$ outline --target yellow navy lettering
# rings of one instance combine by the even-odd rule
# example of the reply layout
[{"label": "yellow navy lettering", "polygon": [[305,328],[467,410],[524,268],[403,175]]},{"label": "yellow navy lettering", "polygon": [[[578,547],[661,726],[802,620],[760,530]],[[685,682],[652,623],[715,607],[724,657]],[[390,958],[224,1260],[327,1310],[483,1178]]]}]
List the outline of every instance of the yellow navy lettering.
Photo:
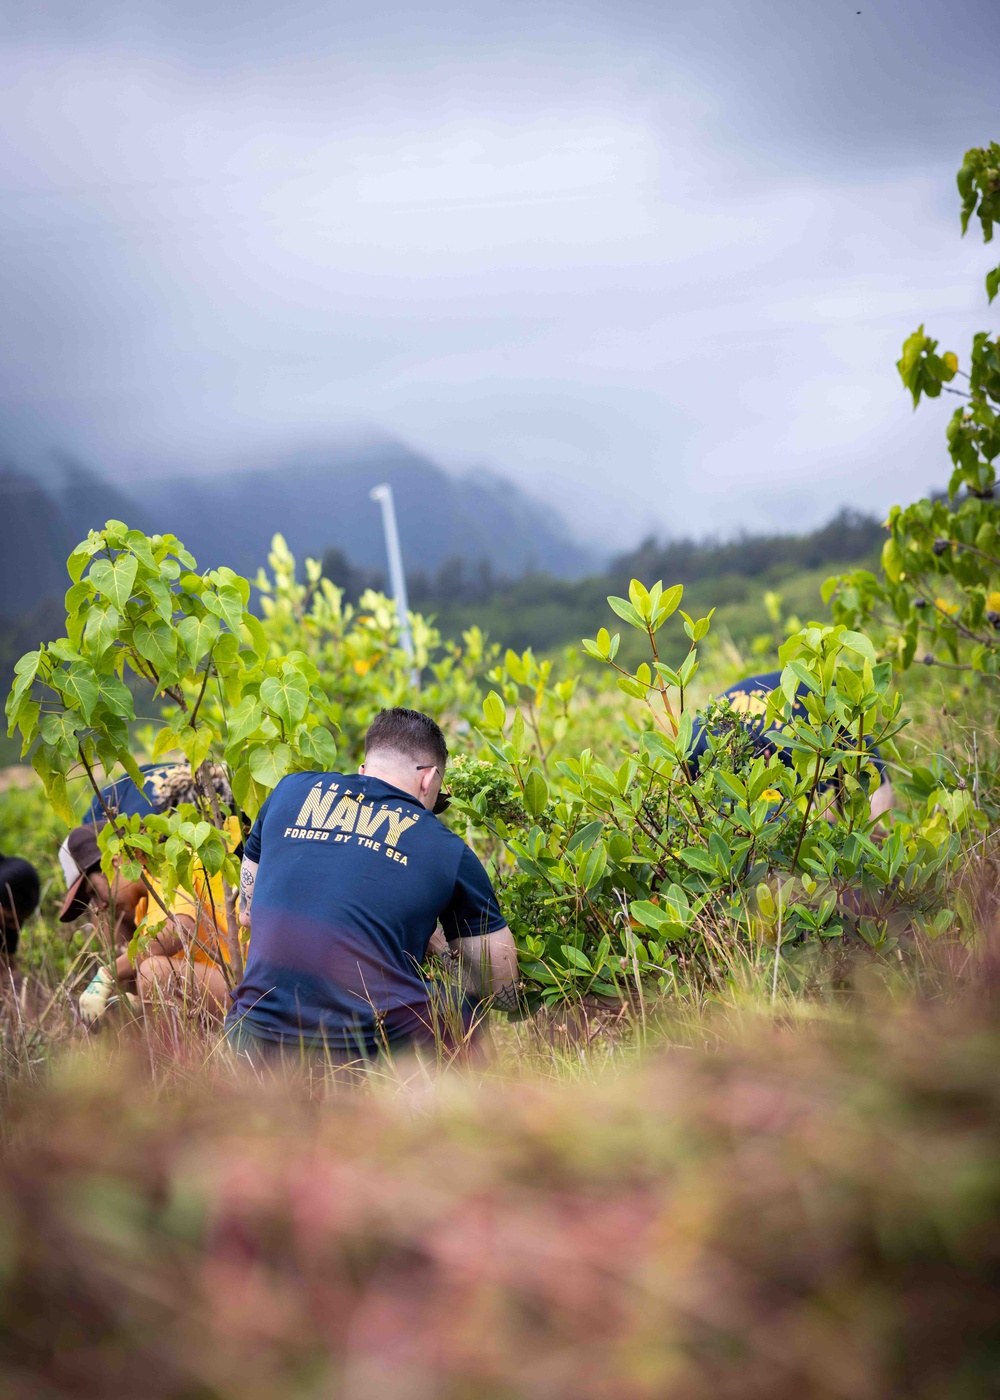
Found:
[{"label": "yellow navy lettering", "polygon": [[296,818],[295,827],[301,827],[307,825],[317,828],[323,828],[330,807],[338,790],[338,784],[332,784],[323,792],[322,782],[317,782],[310,790]]}]

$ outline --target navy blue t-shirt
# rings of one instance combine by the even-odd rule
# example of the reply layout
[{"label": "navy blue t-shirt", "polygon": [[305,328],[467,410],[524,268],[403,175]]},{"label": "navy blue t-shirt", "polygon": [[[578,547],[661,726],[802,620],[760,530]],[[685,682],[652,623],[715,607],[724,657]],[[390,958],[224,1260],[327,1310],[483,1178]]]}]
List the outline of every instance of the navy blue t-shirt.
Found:
[{"label": "navy blue t-shirt", "polygon": [[84,824],[103,823],[106,819],[105,806],[114,814],[126,816],[137,815],[143,816],[164,811],[166,804],[159,793],[162,779],[170,773],[175,765],[171,764],[145,764],[140,769],[145,779],[144,786],[140,789],[130,777],[124,776],[104,787],[101,793],[103,803],[95,796],[82,820]]},{"label": "navy blue t-shirt", "polygon": [[431,1019],[431,989],[419,969],[438,921],[449,940],[495,932],[506,925],[486,871],[471,849],[412,796],[371,776],[311,772],[285,776],[265,802],[244,847],[246,857],[259,863],[252,900],[252,926],[247,966],[227,1020],[227,1030],[238,1022],[255,1036],[269,1041],[327,1047],[333,1052],[373,1054],[383,1047],[426,1036]]},{"label": "navy blue t-shirt", "polygon": [[[778,756],[785,763],[791,763],[791,751],[782,747],[774,726],[769,731],[766,726],[767,703],[772,692],[780,688],[782,671],[773,671],[748,677],[729,687],[718,699],[727,700],[733,712],[740,716],[743,726],[752,738],[759,753],[773,745]],[[709,730],[701,720],[694,725],[694,744],[688,761],[693,775],[697,774],[701,761],[708,751]],[[797,688],[793,709],[793,715],[805,717],[807,713],[800,699],[810,692],[801,682]],[[881,780],[885,775],[885,765],[876,747],[871,746],[870,760],[877,770]]]}]

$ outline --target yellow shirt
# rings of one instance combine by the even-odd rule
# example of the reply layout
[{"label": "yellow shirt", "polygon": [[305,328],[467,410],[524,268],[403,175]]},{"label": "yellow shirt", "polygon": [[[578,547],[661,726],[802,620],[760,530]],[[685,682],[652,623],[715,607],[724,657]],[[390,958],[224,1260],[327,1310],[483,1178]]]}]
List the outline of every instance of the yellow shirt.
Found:
[{"label": "yellow shirt", "polygon": [[[180,888],[176,892],[167,912],[181,916],[194,923],[197,932],[193,935],[183,934],[185,946],[195,962],[206,963],[230,962],[227,934],[227,921],[224,886],[221,873],[206,878],[203,871],[194,878],[195,896]],[[137,928],[147,917],[154,925],[164,918],[162,907],[154,900],[150,911],[150,896],[144,895],[137,904],[135,914]],[[224,833],[230,851],[235,850],[242,838],[239,820],[234,816],[226,820]],[[155,881],[149,881],[162,903],[166,904],[161,886]],[[240,928],[240,934],[246,939],[247,931]]]},{"label": "yellow shirt", "polygon": [[[177,889],[168,908],[170,914],[180,916],[194,924],[196,932],[190,934],[185,930],[178,930],[194,961],[201,963],[230,962],[230,957],[226,933],[227,923],[224,888],[221,875],[213,875],[206,880],[203,876],[195,876],[195,897],[183,889]],[[137,926],[148,918],[152,925],[160,922],[164,916],[159,904],[145,894],[137,904],[135,914]],[[166,904],[162,888],[158,882],[151,880],[150,884],[162,902]]]}]

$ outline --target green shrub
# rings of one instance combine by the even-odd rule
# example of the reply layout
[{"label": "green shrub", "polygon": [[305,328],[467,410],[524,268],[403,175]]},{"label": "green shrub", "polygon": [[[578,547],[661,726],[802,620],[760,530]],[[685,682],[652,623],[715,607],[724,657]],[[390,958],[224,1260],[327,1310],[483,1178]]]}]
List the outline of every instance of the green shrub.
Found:
[{"label": "green shrub", "polygon": [[[946,872],[961,849],[962,831],[981,822],[968,791],[922,771],[908,775],[912,812],[877,841],[868,801],[880,778],[869,758],[868,743],[889,748],[902,726],[888,662],[879,662],[869,638],[840,626],[810,626],[792,635],[781,648],[782,685],[770,698],[766,720],[792,760],[758,755],[738,718],[717,712],[709,721],[709,751],[695,774],[690,761],[694,718],[686,698],[698,669],[698,648],[711,623],[677,611],[683,590],[632,582],[629,599],[611,598],[611,606],[647,643],[650,658],[632,671],[619,664],[619,638],[602,630],[584,649],[616,672],[618,689],[633,703],[617,753],[605,762],[568,742],[574,683],[553,680],[551,664],[508,652],[483,707],[481,758],[456,765],[451,787],[471,826],[488,837],[510,925],[518,938],[524,973],[537,998],[552,1002],[584,994],[615,997],[718,983],[747,968],[776,970],[782,955],[794,965],[796,943],[850,938],[877,952],[893,951],[902,935],[935,937],[954,923],[944,899]],[[659,661],[659,631],[676,612],[690,643],[686,659],[677,670]],[[807,688],[801,710],[792,707],[801,686]]]}]

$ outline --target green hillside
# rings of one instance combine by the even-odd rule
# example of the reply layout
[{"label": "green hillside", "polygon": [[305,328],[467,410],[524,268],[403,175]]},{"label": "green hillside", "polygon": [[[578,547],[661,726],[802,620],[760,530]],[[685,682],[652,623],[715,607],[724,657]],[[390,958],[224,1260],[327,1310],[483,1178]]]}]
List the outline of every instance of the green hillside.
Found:
[{"label": "green hillside", "polygon": [[[519,651],[529,646],[542,653],[593,635],[601,625],[621,631],[621,624],[606,603],[608,594],[626,595],[629,579],[685,585],[684,610],[699,617],[715,607],[714,633],[725,632],[742,652],[750,649],[755,638],[775,630],[774,599],[769,610],[767,594],[780,594],[782,614],[806,620],[827,615],[821,596],[821,585],[828,575],[853,567],[876,567],[884,532],[877,520],[845,510],[819,530],[798,536],[747,536],[725,543],[681,541],[659,544],[651,540],[613,562],[607,572],[572,582],[541,573],[527,574],[517,580],[495,580],[481,570],[463,569],[460,561],[447,561],[432,581],[418,573],[411,581],[411,608],[434,616],[444,635],[457,638],[469,626],[478,625],[495,641]],[[329,573],[351,592],[352,579]]]}]

